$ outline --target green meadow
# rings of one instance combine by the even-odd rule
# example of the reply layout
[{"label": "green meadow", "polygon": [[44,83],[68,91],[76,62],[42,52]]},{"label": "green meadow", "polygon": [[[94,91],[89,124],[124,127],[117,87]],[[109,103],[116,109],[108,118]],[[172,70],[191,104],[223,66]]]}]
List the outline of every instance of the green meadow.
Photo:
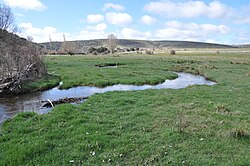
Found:
[{"label": "green meadow", "polygon": [[[87,85],[102,87],[117,84],[134,84],[138,85],[149,84],[156,84],[162,82],[166,79],[173,79],[178,76],[172,71],[182,71],[202,75],[208,79],[217,82],[215,86],[197,85],[177,90],[170,89],[117,92],[110,92],[91,96],[84,103],[76,105],[68,104],[59,105],[46,115],[40,115],[33,113],[20,113],[14,118],[5,122],[0,128],[0,165],[98,165],[228,165],[250,165],[250,53],[198,53],[190,54],[177,52],[177,55],[162,54],[152,55],[131,54],[127,55],[120,54],[96,56],[47,56],[45,60],[49,73],[55,77],[48,77],[43,80],[25,85],[30,88],[41,89],[55,85],[60,81],[64,82],[61,88],[65,89],[76,86]],[[118,68],[101,68],[96,66],[107,66],[116,64]]]}]

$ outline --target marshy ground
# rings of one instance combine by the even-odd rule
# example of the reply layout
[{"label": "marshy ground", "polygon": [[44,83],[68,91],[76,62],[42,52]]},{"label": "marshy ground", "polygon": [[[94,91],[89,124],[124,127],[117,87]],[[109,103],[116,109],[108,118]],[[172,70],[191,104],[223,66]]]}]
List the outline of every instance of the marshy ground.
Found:
[{"label": "marshy ground", "polygon": [[[175,78],[176,74],[169,71],[183,71],[202,75],[209,79],[218,82],[216,86],[193,86],[183,89],[176,90],[170,89],[118,92],[109,92],[92,96],[84,103],[77,105],[65,104],[57,106],[49,113],[45,115],[38,115],[34,113],[21,113],[13,119],[5,122],[1,127],[0,134],[0,165],[139,165],[245,165],[249,165],[250,147],[250,53],[244,53],[206,53],[186,54],[169,55],[165,54],[151,55],[138,55],[88,56],[51,56],[46,58],[46,62],[49,72],[58,76],[63,83],[62,88],[68,88],[81,85],[92,85],[100,87],[117,84],[156,84],[165,80]],[[33,88],[38,86],[51,84],[51,79],[38,83],[26,85]],[[121,64],[116,68],[96,68],[101,64]]]}]

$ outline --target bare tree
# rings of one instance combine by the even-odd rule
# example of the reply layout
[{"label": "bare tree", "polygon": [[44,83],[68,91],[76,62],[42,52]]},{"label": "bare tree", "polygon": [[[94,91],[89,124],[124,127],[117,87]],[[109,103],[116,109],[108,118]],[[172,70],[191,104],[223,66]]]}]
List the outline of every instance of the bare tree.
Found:
[{"label": "bare tree", "polygon": [[9,6],[2,4],[0,4],[0,29],[1,31],[4,30],[11,32],[16,32],[18,31],[18,27],[16,26],[15,21],[11,8]]},{"label": "bare tree", "polygon": [[109,34],[107,37],[107,45],[110,51],[110,53],[112,53],[113,54],[115,50],[115,49],[117,46],[118,42],[117,41],[117,37],[113,34]]},{"label": "bare tree", "polygon": [[61,47],[61,51],[64,53],[71,55],[73,55],[75,52],[76,47],[74,42],[70,41],[66,41],[62,43]]},{"label": "bare tree", "polygon": [[60,51],[63,53],[70,54],[68,55],[73,55],[75,52],[76,48],[76,44],[74,42],[70,41],[66,41],[66,38],[64,34],[63,35],[63,40],[64,40],[62,44],[61,45]]}]

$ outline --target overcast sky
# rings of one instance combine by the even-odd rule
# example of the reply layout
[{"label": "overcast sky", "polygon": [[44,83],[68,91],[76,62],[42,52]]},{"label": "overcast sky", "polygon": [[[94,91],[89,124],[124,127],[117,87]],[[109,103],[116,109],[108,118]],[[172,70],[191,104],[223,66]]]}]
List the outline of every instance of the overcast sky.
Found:
[{"label": "overcast sky", "polygon": [[205,0],[201,1],[193,0],[117,0],[26,0],[0,0],[0,2],[9,5],[13,10],[17,23],[22,29],[21,37],[33,36],[35,42],[49,42],[49,35],[53,41],[62,41],[64,33],[67,40],[76,40],[97,39],[106,38],[107,34],[112,33],[116,34],[118,38],[129,39],[169,40],[179,40],[192,41],[211,42],[229,44],[235,44],[250,43],[250,0]]}]

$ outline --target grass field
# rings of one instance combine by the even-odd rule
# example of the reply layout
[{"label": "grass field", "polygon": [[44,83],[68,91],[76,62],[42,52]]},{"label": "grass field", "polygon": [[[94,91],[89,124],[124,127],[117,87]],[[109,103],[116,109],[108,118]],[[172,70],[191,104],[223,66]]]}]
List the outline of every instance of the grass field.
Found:
[{"label": "grass field", "polygon": [[[250,53],[232,54],[227,54],[183,54],[172,56],[164,54],[154,55],[124,55],[102,56],[81,56],[47,57],[46,61],[49,72],[60,76],[64,84],[62,88],[68,88],[79,85],[87,85],[104,86],[121,83],[126,84],[142,84],[147,83],[154,84],[177,77],[172,71],[184,71],[202,75],[219,83],[214,86],[192,86],[184,89],[176,90],[166,89],[123,92],[110,92],[91,96],[85,103],[78,105],[67,104],[56,107],[47,115],[38,115],[34,113],[22,113],[13,119],[4,123],[0,130],[0,165],[193,165],[250,165],[250,64]],[[109,64],[119,64],[118,68],[98,68],[94,65],[107,65]]]}]

